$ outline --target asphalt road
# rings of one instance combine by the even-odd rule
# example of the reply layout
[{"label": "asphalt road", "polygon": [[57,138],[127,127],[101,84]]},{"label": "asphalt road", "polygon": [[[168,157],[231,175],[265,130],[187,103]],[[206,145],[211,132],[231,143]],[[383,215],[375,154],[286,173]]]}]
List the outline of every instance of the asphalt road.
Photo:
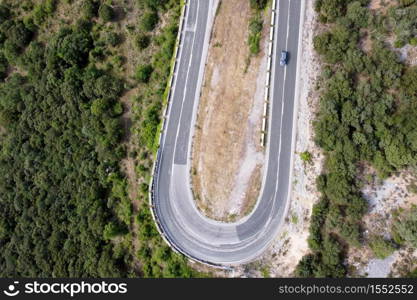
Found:
[{"label": "asphalt road", "polygon": [[[285,216],[290,184],[293,126],[299,34],[302,0],[278,0],[278,12],[275,24],[276,36],[273,55],[273,65],[271,81],[271,97],[269,127],[266,152],[267,164],[260,196],[254,210],[251,214],[235,223],[222,223],[207,218],[198,211],[195,205],[190,186],[190,162],[191,144],[206,56],[213,12],[213,0],[190,0],[186,10],[185,23],[171,98],[165,129],[162,136],[154,178],[153,207],[158,227],[173,248],[196,260],[213,264],[230,265],[247,262],[259,256],[277,235]],[[279,58],[281,50],[287,50],[290,56],[287,67],[279,67]]]}]

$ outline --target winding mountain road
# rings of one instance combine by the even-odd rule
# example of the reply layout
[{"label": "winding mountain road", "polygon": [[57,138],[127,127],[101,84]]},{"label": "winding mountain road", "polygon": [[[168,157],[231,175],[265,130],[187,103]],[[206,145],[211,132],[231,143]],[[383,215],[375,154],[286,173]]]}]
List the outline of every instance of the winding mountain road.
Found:
[{"label": "winding mountain road", "polygon": [[[152,188],[152,207],[158,228],[163,236],[174,249],[197,261],[217,265],[234,265],[247,262],[261,255],[277,235],[286,215],[291,179],[296,92],[297,62],[299,47],[299,30],[302,19],[305,0],[278,0],[275,24],[275,35],[273,51],[267,145],[266,150],[266,167],[259,199],[252,213],[235,223],[224,223],[212,220],[202,215],[195,206],[190,185],[190,165],[191,145],[208,46],[215,10],[214,0],[189,0],[186,9],[184,23],[172,89],[172,93],[162,134],[155,167]],[[279,58],[281,50],[287,50],[290,54],[288,65],[284,67],[279,67]]]}]

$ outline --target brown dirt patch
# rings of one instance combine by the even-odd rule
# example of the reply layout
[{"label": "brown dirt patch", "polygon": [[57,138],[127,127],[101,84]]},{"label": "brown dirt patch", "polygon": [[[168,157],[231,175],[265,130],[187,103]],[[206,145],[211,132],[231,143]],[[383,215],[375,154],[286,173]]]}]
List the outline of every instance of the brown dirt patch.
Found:
[{"label": "brown dirt patch", "polygon": [[371,0],[369,6],[370,9],[374,11],[378,11],[380,13],[382,12],[384,15],[390,7],[396,5],[398,1],[394,0]]},{"label": "brown dirt patch", "polygon": [[235,220],[248,213],[248,209],[254,206],[258,196],[261,183],[261,167],[263,163],[263,152],[259,145],[263,99],[263,92],[259,88],[259,77],[267,72],[261,68],[267,64],[262,62],[265,58],[265,38],[269,32],[269,14],[265,13],[262,47],[262,53],[252,58],[248,67],[249,49],[247,42],[248,36],[248,26],[252,13],[248,1],[234,0],[222,1],[217,14],[210,43],[207,63],[198,114],[193,150],[192,181],[197,205],[201,211],[211,218],[226,221]]}]

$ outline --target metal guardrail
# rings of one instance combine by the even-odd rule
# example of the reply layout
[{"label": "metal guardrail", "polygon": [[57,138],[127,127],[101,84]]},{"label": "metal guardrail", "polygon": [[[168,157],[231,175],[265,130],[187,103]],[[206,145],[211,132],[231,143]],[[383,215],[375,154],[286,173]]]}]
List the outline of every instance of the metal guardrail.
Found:
[{"label": "metal guardrail", "polygon": [[264,147],[266,142],[267,132],[268,112],[269,108],[270,94],[270,88],[271,78],[273,55],[274,42],[275,32],[275,23],[277,11],[277,0],[273,0],[272,5],[271,20],[270,25],[269,44],[268,51],[267,74],[265,88],[265,92],[264,107],[262,120],[261,135],[261,146]]},{"label": "metal guardrail", "polygon": [[159,168],[159,162],[161,154],[160,146],[166,127],[166,123],[167,115],[169,107],[171,101],[172,91],[177,64],[179,49],[181,42],[185,16],[188,2],[188,0],[185,0],[182,10],[180,19],[180,23],[178,31],[176,44],[173,57],[174,57],[174,64],[171,73],[171,77],[169,85],[169,89],[167,97],[167,102],[164,109],[163,116],[162,126],[158,141],[158,147],[151,174],[151,178],[149,186],[149,191],[150,209],[152,217],[156,225],[156,227],[159,233],[168,245],[177,252],[180,253],[168,239],[163,231],[163,227],[156,217],[154,196],[155,194],[155,176],[158,172]]}]

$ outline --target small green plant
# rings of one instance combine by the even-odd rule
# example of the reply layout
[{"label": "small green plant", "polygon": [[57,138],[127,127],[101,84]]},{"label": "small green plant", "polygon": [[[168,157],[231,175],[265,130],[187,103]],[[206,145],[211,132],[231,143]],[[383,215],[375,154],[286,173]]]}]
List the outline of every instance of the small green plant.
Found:
[{"label": "small green plant", "polygon": [[114,106],[113,107],[113,116],[118,116],[122,115],[124,110],[123,107],[122,103],[120,102],[116,102]]},{"label": "small green plant", "polygon": [[261,269],[261,273],[263,278],[270,278],[271,274],[270,276],[270,270],[269,266],[263,266]]},{"label": "small green plant", "polygon": [[395,249],[391,241],[385,240],[383,237],[379,236],[374,236],[376,237],[372,237],[369,243],[369,245],[374,254],[376,258],[383,259],[384,259],[392,254],[395,250]]},{"label": "small green plant", "polygon": [[409,45],[416,46],[417,46],[417,37],[412,37],[414,38],[411,38],[409,42],[411,44]]},{"label": "small green plant", "polygon": [[310,164],[312,163],[312,158],[313,158],[311,153],[309,151],[305,151],[299,154],[300,155],[300,159],[305,163]]},{"label": "small green plant", "polygon": [[291,215],[291,223],[295,225],[298,224],[299,218],[298,220],[298,215],[294,213]]},{"label": "small green plant", "polygon": [[393,43],[395,44],[393,44],[395,48],[401,48],[405,46],[405,42],[402,40],[398,39]]},{"label": "small green plant", "polygon": [[260,51],[260,45],[261,37],[263,26],[263,22],[261,17],[260,14],[256,14],[256,15],[252,17],[249,23],[249,34],[248,41],[250,53],[253,55],[257,55]]},{"label": "small green plant", "polygon": [[406,277],[409,278],[417,278],[417,268],[415,269],[409,273]]},{"label": "small green plant", "polygon": [[156,26],[159,20],[157,12],[153,11],[147,11],[149,12],[145,12],[141,20],[140,27],[145,31],[152,31]]},{"label": "small green plant", "polygon": [[260,42],[261,38],[260,34],[251,34],[249,37],[249,45],[250,53],[253,55],[257,55],[260,51]]}]

